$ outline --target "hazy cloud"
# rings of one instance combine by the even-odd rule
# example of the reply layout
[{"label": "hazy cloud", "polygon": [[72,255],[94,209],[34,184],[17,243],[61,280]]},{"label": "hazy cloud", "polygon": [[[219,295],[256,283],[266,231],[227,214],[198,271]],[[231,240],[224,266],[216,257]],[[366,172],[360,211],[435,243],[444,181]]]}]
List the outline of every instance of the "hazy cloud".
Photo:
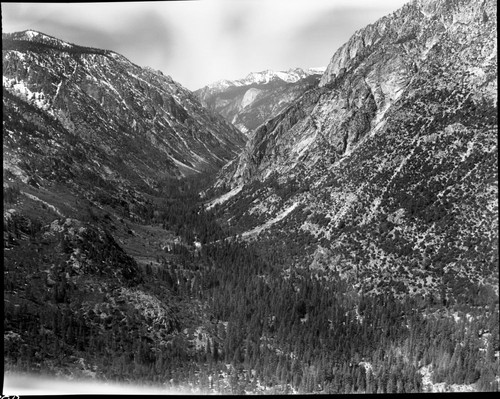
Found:
[{"label": "hazy cloud", "polygon": [[34,29],[73,43],[112,50],[125,56],[138,65],[159,69],[190,89],[194,90],[214,81],[225,78],[232,79],[244,77],[250,72],[271,69],[281,70],[296,67],[326,66],[336,49],[341,45],[358,29],[397,9],[404,4],[405,0],[387,0],[374,2],[369,0],[201,0],[196,1],[81,3],[2,3],[2,23],[4,32]]},{"label": "hazy cloud", "polygon": [[28,21],[16,30],[35,29],[72,43],[112,50],[121,54],[140,64],[145,60],[155,59],[158,63],[168,59],[172,52],[172,44],[173,32],[163,18],[152,10],[145,7],[138,7],[134,9],[124,10],[107,6],[101,9],[91,4],[65,4],[60,5],[51,5],[37,16],[33,16],[24,5],[19,9],[13,8],[13,14],[9,11],[8,18]]},{"label": "hazy cloud", "polygon": [[[325,63],[323,56],[329,53],[328,60],[340,46],[349,40],[353,33],[371,23],[373,23],[381,17],[387,14],[387,8],[369,8],[363,9],[348,7],[343,7],[327,11],[313,19],[293,33],[293,37],[292,41],[297,48],[303,49],[303,56],[315,63]],[[291,47],[290,51],[293,55],[296,51]]]}]

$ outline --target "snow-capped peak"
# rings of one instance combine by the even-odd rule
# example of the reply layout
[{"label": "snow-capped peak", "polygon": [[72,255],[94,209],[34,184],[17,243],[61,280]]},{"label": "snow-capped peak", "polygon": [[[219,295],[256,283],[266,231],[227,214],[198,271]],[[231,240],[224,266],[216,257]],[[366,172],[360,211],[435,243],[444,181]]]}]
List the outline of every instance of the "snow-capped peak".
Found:
[{"label": "snow-capped peak", "polygon": [[323,74],[325,72],[326,68],[327,67],[324,66],[320,67],[314,67],[307,69],[313,74]]},{"label": "snow-capped peak", "polygon": [[280,71],[266,70],[259,72],[253,72],[247,75],[245,78],[237,80],[221,80],[206,86],[211,89],[224,89],[231,86],[245,86],[253,84],[265,84],[277,79],[281,80],[288,83],[293,83],[298,81],[311,75],[322,74],[326,69],[326,67],[316,67],[314,68],[305,69],[299,68],[291,68],[286,71]]},{"label": "snow-capped peak", "polygon": [[245,85],[255,83],[261,84],[262,83],[268,83],[273,80],[277,79],[277,78],[289,83],[293,83],[308,76],[314,74],[321,73],[327,68],[323,68],[322,72],[313,69],[309,69],[305,70],[301,68],[291,68],[286,71],[277,71],[267,70],[260,72],[253,72],[249,74],[246,78],[233,83],[242,83],[240,85]]},{"label": "snow-capped peak", "polygon": [[70,48],[75,47],[71,44],[56,38],[34,30],[29,29],[24,31],[4,35],[7,37],[16,40],[24,40],[28,41],[41,43],[64,48]]},{"label": "snow-capped peak", "polygon": [[42,34],[39,32],[31,30],[28,30],[24,31],[25,36],[30,39],[34,39],[33,38],[44,34]]}]

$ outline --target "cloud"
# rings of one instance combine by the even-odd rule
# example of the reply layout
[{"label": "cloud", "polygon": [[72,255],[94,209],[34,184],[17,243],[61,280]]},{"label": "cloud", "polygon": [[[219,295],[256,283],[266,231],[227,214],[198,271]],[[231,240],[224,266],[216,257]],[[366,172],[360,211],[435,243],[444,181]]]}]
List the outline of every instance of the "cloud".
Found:
[{"label": "cloud", "polygon": [[334,0],[202,0],[196,1],[115,2],[107,3],[2,3],[2,19],[4,31],[10,32],[28,29],[34,29],[76,44],[113,50],[125,56],[138,65],[147,66],[158,69],[193,90],[219,79],[235,79],[243,77],[251,72],[272,69],[282,70],[294,67],[326,66],[336,49],[346,41],[358,29],[399,8],[406,0]]},{"label": "cloud", "polygon": [[[146,66],[149,61],[159,64],[171,57],[174,33],[164,19],[153,10],[148,7],[111,7],[109,3],[105,5],[83,4],[44,4],[45,8],[39,13],[34,13],[26,7],[8,9],[8,17],[9,21],[21,20],[23,26],[17,30],[35,29],[69,42],[80,45],[96,47],[115,51],[129,58],[134,62],[141,64],[144,60]],[[4,17],[7,9],[3,9]]]},{"label": "cloud", "polygon": [[377,20],[386,14],[377,8],[373,8],[363,9],[361,16],[358,8],[346,7],[333,9],[319,15],[295,31],[292,37],[293,47],[288,48],[289,53],[288,58],[298,58],[297,49],[301,49],[300,58],[306,60],[310,60],[310,66],[319,64],[326,66],[329,60],[336,50],[343,44],[348,41],[354,32]]}]

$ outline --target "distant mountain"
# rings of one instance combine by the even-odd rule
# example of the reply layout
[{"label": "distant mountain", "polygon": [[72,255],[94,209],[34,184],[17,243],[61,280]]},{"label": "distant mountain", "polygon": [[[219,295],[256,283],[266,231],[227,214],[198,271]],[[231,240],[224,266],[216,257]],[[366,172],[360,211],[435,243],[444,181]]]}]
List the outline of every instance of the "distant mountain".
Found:
[{"label": "distant mountain", "polygon": [[254,84],[266,84],[278,80],[288,83],[293,83],[312,75],[322,75],[326,68],[324,67],[319,67],[317,68],[310,68],[305,70],[301,68],[291,68],[286,71],[280,71],[266,70],[259,72],[250,72],[245,78],[234,80],[221,80],[208,85],[201,89],[220,90],[233,86],[248,86]]},{"label": "distant mountain", "polygon": [[278,115],[257,129],[239,158],[224,167],[214,188],[220,195],[208,205],[217,205],[221,216],[237,234],[248,240],[258,239],[260,244],[290,254],[289,264],[301,268],[322,269],[338,274],[358,292],[377,294],[391,292],[400,298],[410,294],[442,301],[473,303],[479,292],[498,298],[498,184],[496,4],[492,1],[418,1],[413,2],[359,31],[333,55],[318,87],[310,89]]},{"label": "distant mountain", "polygon": [[210,109],[219,113],[230,122],[247,135],[267,120],[283,111],[291,102],[299,97],[307,90],[317,85],[325,68],[311,68],[306,70],[298,68],[285,71],[273,71],[269,70],[250,73],[246,78],[232,81],[224,80],[216,82],[196,91],[195,94],[199,97],[200,101]]}]

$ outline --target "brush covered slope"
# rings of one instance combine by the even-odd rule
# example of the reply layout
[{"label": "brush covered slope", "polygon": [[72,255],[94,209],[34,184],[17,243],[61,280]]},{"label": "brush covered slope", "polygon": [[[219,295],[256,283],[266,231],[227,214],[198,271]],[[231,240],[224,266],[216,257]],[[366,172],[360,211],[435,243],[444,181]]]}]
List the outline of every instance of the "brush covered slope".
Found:
[{"label": "brush covered slope", "polygon": [[194,92],[202,103],[212,110],[216,111],[244,133],[250,135],[252,131],[269,119],[277,115],[310,88],[317,86],[325,68],[317,68],[305,70],[298,68],[281,72],[265,71],[257,73],[250,73],[246,78],[234,81],[223,80],[204,87]]}]

